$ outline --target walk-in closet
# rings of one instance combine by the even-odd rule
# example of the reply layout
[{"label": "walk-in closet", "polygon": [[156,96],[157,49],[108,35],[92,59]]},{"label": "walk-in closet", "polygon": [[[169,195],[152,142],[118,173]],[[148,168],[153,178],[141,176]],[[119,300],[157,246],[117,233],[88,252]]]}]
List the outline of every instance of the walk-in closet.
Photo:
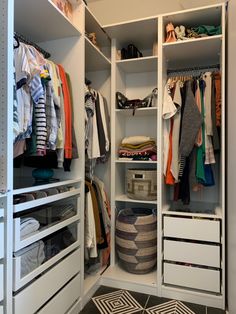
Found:
[{"label": "walk-in closet", "polygon": [[74,0],[3,0],[0,4],[0,31],[1,45],[0,60],[1,94],[0,136],[1,140],[0,189],[0,314],[79,314],[101,285],[225,310],[227,306],[227,269],[226,234],[227,230],[226,185],[226,69],[227,5],[223,3],[156,15],[102,26],[90,8],[90,1]]}]

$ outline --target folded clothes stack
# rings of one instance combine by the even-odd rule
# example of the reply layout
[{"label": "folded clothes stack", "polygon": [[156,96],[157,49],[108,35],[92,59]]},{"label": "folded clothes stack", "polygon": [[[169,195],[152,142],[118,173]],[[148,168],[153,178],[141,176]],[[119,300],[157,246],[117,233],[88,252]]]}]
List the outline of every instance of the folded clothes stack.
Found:
[{"label": "folded clothes stack", "polygon": [[118,152],[119,159],[126,160],[124,159],[131,160],[151,160],[153,161],[157,160],[157,148],[155,139],[152,138],[147,136],[130,136],[132,137],[127,137],[123,139],[120,145]]}]

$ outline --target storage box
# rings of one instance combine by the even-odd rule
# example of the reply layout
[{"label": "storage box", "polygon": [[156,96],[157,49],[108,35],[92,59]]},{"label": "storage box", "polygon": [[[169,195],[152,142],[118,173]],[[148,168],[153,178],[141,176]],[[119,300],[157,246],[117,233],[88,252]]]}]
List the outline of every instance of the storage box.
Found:
[{"label": "storage box", "polygon": [[157,198],[157,171],[152,169],[128,169],[127,174],[126,180],[127,188],[127,196],[132,199],[143,200],[151,201],[152,200],[156,200]]}]

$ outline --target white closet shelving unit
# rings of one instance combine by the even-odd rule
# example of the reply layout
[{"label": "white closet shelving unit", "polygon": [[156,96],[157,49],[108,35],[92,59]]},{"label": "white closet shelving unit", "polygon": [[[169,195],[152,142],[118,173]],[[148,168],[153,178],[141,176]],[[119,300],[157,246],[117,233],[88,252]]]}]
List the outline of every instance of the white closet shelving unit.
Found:
[{"label": "white closet shelving unit", "polygon": [[[106,285],[221,308],[225,308],[225,127],[225,96],[224,92],[225,74],[225,6],[222,4],[168,14],[102,27],[83,1],[71,1],[73,6],[73,16],[71,20],[64,16],[50,0],[2,0],[0,4],[1,17],[0,22],[1,46],[0,59],[2,90],[0,123],[0,145],[2,154],[0,166],[0,216],[0,292],[0,313],[12,314],[17,313],[31,314],[37,311],[42,314],[77,314],[90,298],[99,285]],[[29,38],[51,53],[51,59],[57,63],[61,63],[69,74],[72,82],[74,109],[74,123],[80,158],[73,161],[70,173],[56,169],[54,177],[61,179],[59,183],[37,187],[37,191],[62,186],[69,188],[66,192],[13,206],[13,195],[36,192],[31,177],[31,170],[24,168],[13,172],[12,132],[13,108],[13,75],[13,34],[14,30]],[[206,188],[201,195],[191,195],[193,207],[203,211],[188,213],[172,210],[172,190],[164,185],[162,166],[163,129],[162,114],[163,89],[166,82],[168,70],[220,64],[222,76],[222,117],[221,152],[215,172],[216,187]],[[84,276],[84,252],[83,248],[84,226],[84,87],[85,77],[92,81],[92,87],[102,93],[110,104],[111,126],[111,160],[106,164],[97,165],[95,172],[105,183],[111,196],[112,221],[111,234],[111,263],[107,269],[101,269],[97,275]],[[158,237],[157,268],[145,275],[134,275],[123,270],[118,263],[115,247],[115,221],[118,211],[125,207],[145,207],[157,209],[157,233]],[[61,231],[67,226],[75,226],[75,242],[22,279],[20,270],[21,262],[19,257],[12,258],[13,252],[17,252],[30,244]],[[71,200],[77,210],[75,215],[56,224],[51,224],[25,239],[19,238],[19,228],[20,218],[34,209],[41,208],[46,205],[60,204]],[[149,168],[157,170],[157,201],[139,201],[129,199],[126,195],[125,182],[126,171],[131,168]],[[123,137],[141,134],[156,138],[158,151],[157,161],[123,161],[118,159],[117,150]],[[170,21],[175,25],[196,26],[202,24],[222,25],[222,35],[165,44],[165,26]],[[115,94],[118,90],[130,98],[143,98],[158,86],[158,100],[154,107],[138,109],[133,117],[132,110],[121,110],[116,107]],[[117,51],[131,43],[135,44],[143,53],[143,58],[124,60],[117,60]],[[86,37],[86,33],[95,32],[99,49]],[[153,53],[153,44],[158,42],[158,53]],[[211,214],[204,214],[204,208],[213,210]],[[182,241],[189,238],[192,242]],[[192,267],[186,264],[192,264],[198,267]]]},{"label": "white closet shelving unit", "polygon": [[[103,26],[112,39],[112,123],[115,127],[112,131],[113,144],[112,148],[111,173],[112,235],[112,247],[111,266],[104,273],[101,280],[102,284],[154,294],[165,297],[183,300],[220,308],[225,308],[225,154],[225,102],[224,93],[225,61],[225,4],[216,5],[178,12],[118,24]],[[191,204],[192,212],[173,211],[172,194],[173,190],[165,185],[162,172],[163,130],[162,112],[163,92],[167,77],[167,70],[180,70],[184,68],[205,67],[219,63],[222,76],[222,118],[221,151],[214,172],[216,183],[214,187],[207,188],[201,193],[191,194]],[[130,274],[121,269],[117,260],[115,248],[115,218],[117,213],[122,207],[149,206],[157,207],[158,217],[157,227],[158,231],[157,271],[143,276]],[[157,168],[157,177],[158,197],[156,202],[133,201],[126,196],[125,185],[126,170],[133,167],[142,168],[148,167]],[[142,134],[154,136],[157,140],[158,156],[157,162],[120,161],[116,156],[120,141],[125,136]],[[175,26],[180,25],[191,27],[202,25],[222,25],[222,34],[209,37],[169,43],[165,43],[165,28],[168,22],[172,22]],[[137,110],[133,118],[131,110],[116,109],[115,98],[116,91],[120,91],[129,98],[141,98],[156,85],[158,86],[158,102],[157,107]],[[144,54],[144,58],[123,60],[116,60],[117,51],[131,42],[135,44]],[[152,56],[152,47],[158,37],[158,56]],[[209,214],[204,213],[206,209],[213,211]],[[192,239],[191,243],[185,242]]]},{"label": "white closet shelving unit", "polygon": [[[119,265],[115,250],[115,221],[118,211],[123,208],[130,207],[138,207],[159,208],[158,200],[150,201],[133,200],[126,196],[126,185],[125,179],[127,170],[135,168],[150,169],[158,169],[158,161],[126,161],[119,159],[118,154],[119,145],[124,137],[136,135],[143,135],[153,137],[158,143],[158,108],[155,100],[152,107],[139,109],[135,111],[135,116],[132,110],[117,109],[115,96],[116,92],[120,92],[130,99],[138,98],[141,99],[150,94],[152,90],[158,86],[158,55],[153,53],[153,44],[158,42],[158,18],[154,18],[111,26],[104,28],[112,39],[112,99],[111,122],[112,127],[111,132],[112,145],[111,152],[111,206],[112,210],[111,247],[111,265],[104,273],[101,279],[101,283],[119,288],[124,288],[152,294],[156,294],[157,288],[157,273],[156,269],[146,275],[137,275],[125,272]],[[143,58],[138,58],[121,60],[117,59],[117,51],[126,46],[132,42],[143,54]]]},{"label": "white closet shelving unit", "polygon": [[[219,64],[222,78],[221,94],[222,108],[221,131],[221,150],[217,157],[216,163],[213,167],[216,186],[206,188],[200,192],[191,192],[190,212],[182,212],[178,204],[173,212],[174,205],[172,201],[173,193],[172,189],[166,187],[161,176],[162,186],[162,210],[159,215],[162,241],[161,240],[162,263],[160,271],[162,278],[162,296],[179,298],[191,302],[200,303],[225,309],[225,222],[225,113],[226,109],[225,100],[225,4],[213,6],[163,15],[160,27],[160,56],[162,60],[162,80],[159,86],[163,90],[166,82],[167,70],[176,70],[184,68],[201,67]],[[171,43],[164,43],[165,28],[169,20],[175,25],[195,26],[200,25],[221,25],[223,34],[214,36]],[[159,102],[162,103],[162,94]],[[185,240],[193,241],[189,243]]]}]

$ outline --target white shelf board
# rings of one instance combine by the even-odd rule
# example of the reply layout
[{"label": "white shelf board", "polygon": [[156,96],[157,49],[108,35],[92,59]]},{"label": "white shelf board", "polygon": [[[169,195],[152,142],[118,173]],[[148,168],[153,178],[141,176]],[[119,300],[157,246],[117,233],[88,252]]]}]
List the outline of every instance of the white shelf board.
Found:
[{"label": "white shelf board", "polygon": [[201,25],[213,25],[217,26],[221,24],[221,6],[219,5],[214,5],[210,6],[181,11],[179,11],[172,13],[165,14],[163,15],[163,19],[164,25],[165,25],[170,22],[175,26],[179,25],[183,25],[189,27],[195,27]]},{"label": "white shelf board", "polygon": [[162,211],[162,214],[165,215],[173,216],[188,217],[195,217],[204,218],[209,219],[207,218],[218,219],[222,219],[222,216],[217,214],[206,214],[202,213],[186,212],[170,211],[166,210],[168,211]]},{"label": "white shelf board", "polygon": [[149,273],[145,274],[133,274],[126,271],[121,268],[120,268],[118,264],[114,265],[116,266],[109,266],[109,268],[103,273],[102,278],[105,279],[110,279],[115,281],[126,282],[143,286],[156,287],[157,285],[157,271],[155,270]]},{"label": "white shelf board", "polygon": [[150,17],[150,18],[131,21],[127,22],[108,25],[102,26],[111,39],[113,38],[119,41],[122,46],[126,46],[132,43],[137,46],[138,50],[147,49],[152,49],[153,43],[157,41],[157,17]]},{"label": "white shelf board", "polygon": [[85,54],[86,58],[86,62],[85,66],[86,72],[99,71],[106,70],[111,68],[111,61],[94,45],[85,35],[85,49],[86,53]]},{"label": "white shelf board", "polygon": [[135,115],[133,116],[133,109],[115,109],[115,112],[120,115],[136,117],[137,116],[150,116],[157,115],[157,107],[149,107],[145,108],[137,108],[135,111]]},{"label": "white shelf board", "polygon": [[74,185],[80,183],[82,179],[80,178],[79,178],[75,180],[66,180],[53,183],[46,184],[42,185],[40,185],[24,188],[16,189],[13,191],[13,195],[15,195],[23,193],[28,193],[41,190],[52,188],[57,188],[55,187]]},{"label": "white shelf board", "polygon": [[135,160],[124,160],[119,159],[115,160],[116,163],[120,163],[127,164],[131,163],[134,164],[152,164],[157,165],[157,161],[153,161],[147,160],[149,161]]},{"label": "white shelf board", "polygon": [[222,35],[218,35],[216,36],[212,36],[194,39],[172,42],[174,43],[163,43],[164,55],[167,60],[168,64],[168,69],[175,69],[198,66],[212,65],[220,63],[220,56],[222,40]]},{"label": "white shelf board", "polygon": [[128,73],[135,73],[152,72],[156,72],[157,70],[157,65],[158,57],[156,56],[147,56],[149,57],[144,57],[129,59],[121,60],[117,60],[116,63],[123,72]]},{"label": "white shelf board", "polygon": [[115,197],[115,201],[124,202],[138,203],[143,204],[157,204],[157,200],[151,201],[139,200],[128,198],[127,195],[123,194],[124,195],[118,195]]},{"label": "white shelf board", "polygon": [[15,0],[15,23],[14,27],[16,31],[30,39],[36,42],[40,42],[75,36],[80,36],[81,34],[78,28],[76,28],[66,16],[49,0]]},{"label": "white shelf board", "polygon": [[85,6],[85,31],[88,33],[96,32],[96,39],[99,46],[104,47],[110,47],[111,45],[111,41],[109,37],[106,33],[102,27],[100,23],[87,6]]}]

